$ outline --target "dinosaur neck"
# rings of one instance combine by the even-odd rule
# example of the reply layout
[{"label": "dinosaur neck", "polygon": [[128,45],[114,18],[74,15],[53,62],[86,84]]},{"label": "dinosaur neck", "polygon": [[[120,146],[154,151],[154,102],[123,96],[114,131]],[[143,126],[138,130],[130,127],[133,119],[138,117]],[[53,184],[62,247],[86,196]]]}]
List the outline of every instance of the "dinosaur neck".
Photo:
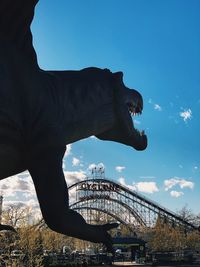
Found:
[{"label": "dinosaur neck", "polygon": [[32,36],[31,32],[30,27],[34,14],[34,10],[36,3],[37,5],[38,0],[1,0],[0,3],[0,45],[4,44],[6,48],[9,45],[12,52],[12,46],[14,51],[18,50],[17,51],[31,63],[37,64],[37,60],[35,51],[32,44]]},{"label": "dinosaur neck", "polygon": [[[87,113],[81,115],[83,116],[78,117],[74,116],[72,121],[70,122],[67,121],[66,125],[68,125],[71,127],[65,127],[65,133],[66,139],[65,139],[67,144],[75,142],[81,139],[83,139],[91,136],[100,134],[105,131],[106,131],[111,128],[114,123],[113,110],[111,103],[110,104],[106,104],[98,107],[100,107],[99,109],[95,107],[94,107]],[[87,103],[90,104],[91,106],[91,103]]]},{"label": "dinosaur neck", "polygon": [[63,90],[62,96],[64,105],[64,126],[66,137],[67,143],[71,143],[84,138],[101,133],[111,128],[114,123],[114,118],[113,89],[111,85],[111,81],[112,75],[110,71],[106,70],[102,70],[95,68],[89,68],[81,71],[69,71],[59,72],[61,78],[61,82]]}]

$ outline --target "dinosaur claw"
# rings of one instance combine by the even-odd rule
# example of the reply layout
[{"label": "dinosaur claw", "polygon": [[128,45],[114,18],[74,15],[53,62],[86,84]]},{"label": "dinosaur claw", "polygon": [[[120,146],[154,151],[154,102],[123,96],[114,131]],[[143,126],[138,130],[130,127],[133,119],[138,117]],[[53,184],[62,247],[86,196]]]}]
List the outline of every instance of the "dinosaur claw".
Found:
[{"label": "dinosaur claw", "polygon": [[6,225],[0,224],[0,231],[11,231],[15,233],[17,233],[17,232],[14,227],[10,226],[11,225]]},{"label": "dinosaur claw", "polygon": [[[106,233],[106,241],[104,242],[104,246],[105,246],[108,253],[112,253],[113,256],[115,253],[115,249],[114,251],[112,239],[110,235],[111,234]],[[120,225],[117,223],[107,223],[109,224],[105,224],[104,223],[103,228],[106,232],[110,230],[118,227]]]},{"label": "dinosaur claw", "polygon": [[117,223],[107,223],[109,224],[104,224],[103,227],[105,231],[109,231],[110,230],[118,227],[120,225]]},{"label": "dinosaur claw", "polygon": [[103,243],[106,248],[106,249],[108,253],[112,253],[113,255],[114,252],[112,240],[110,235],[108,233],[107,235],[107,240]]}]

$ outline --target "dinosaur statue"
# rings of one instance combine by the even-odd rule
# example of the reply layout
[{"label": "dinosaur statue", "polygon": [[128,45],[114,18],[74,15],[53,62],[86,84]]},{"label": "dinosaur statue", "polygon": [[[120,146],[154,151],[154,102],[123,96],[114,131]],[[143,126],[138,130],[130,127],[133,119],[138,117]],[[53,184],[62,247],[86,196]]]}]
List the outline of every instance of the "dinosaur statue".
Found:
[{"label": "dinosaur statue", "polygon": [[[0,0],[0,180],[27,170],[30,172],[36,191],[43,217],[48,226],[53,230],[60,233],[85,240],[106,244],[108,250],[112,250],[112,241],[108,231],[119,224],[89,225],[79,213],[69,209],[68,198],[68,190],[62,168],[62,160],[66,149],[66,145],[95,134],[98,139],[118,142],[132,147],[138,150],[144,150],[147,145],[147,138],[144,131],[140,132],[133,127],[132,115],[142,113],[143,105],[143,99],[139,92],[124,85],[122,72],[112,73],[109,69],[89,68],[78,71],[44,71],[38,66],[36,54],[32,44],[32,36],[30,27],[34,14],[34,10],[37,0]],[[1,225],[0,230],[6,229],[13,230],[9,226]]]}]

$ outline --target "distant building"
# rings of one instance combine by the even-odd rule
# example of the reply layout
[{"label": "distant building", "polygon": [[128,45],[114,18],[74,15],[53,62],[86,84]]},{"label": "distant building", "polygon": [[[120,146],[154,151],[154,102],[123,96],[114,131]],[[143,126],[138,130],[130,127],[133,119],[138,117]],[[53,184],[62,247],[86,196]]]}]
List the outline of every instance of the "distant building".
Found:
[{"label": "distant building", "polygon": [[144,240],[133,237],[115,237],[117,238],[113,238],[113,245],[116,251],[120,251],[119,256],[123,257],[123,261],[124,260],[138,261],[140,259],[145,257],[146,249],[146,243]]}]

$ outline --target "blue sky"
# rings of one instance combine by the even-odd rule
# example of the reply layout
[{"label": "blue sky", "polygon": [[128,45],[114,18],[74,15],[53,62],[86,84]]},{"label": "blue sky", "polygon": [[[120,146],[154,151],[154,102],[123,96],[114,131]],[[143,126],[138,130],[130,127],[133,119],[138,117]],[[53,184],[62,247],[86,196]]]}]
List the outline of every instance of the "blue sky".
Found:
[{"label": "blue sky", "polygon": [[[89,138],[78,142],[71,145],[64,161],[64,167],[67,175],[66,179],[69,183],[75,177],[81,177],[88,173],[90,165],[102,163],[106,170],[106,176],[127,185],[167,208],[175,211],[179,210],[186,204],[196,213],[200,213],[198,204],[200,192],[200,142],[199,138],[200,124],[200,32],[200,0],[151,0],[66,0],[40,0],[36,10],[35,19],[32,27],[35,48],[37,52],[40,66],[44,69],[65,70],[73,69],[77,70],[90,66],[108,68],[112,71],[123,71],[125,84],[131,88],[135,88],[143,94],[144,104],[143,115],[135,118],[135,125],[140,129],[145,129],[149,139],[149,145],[146,151],[140,152],[116,143],[100,141],[94,138]],[[21,192],[19,187],[18,193],[7,199],[12,201],[26,197],[26,201],[32,202],[33,196]]]}]

